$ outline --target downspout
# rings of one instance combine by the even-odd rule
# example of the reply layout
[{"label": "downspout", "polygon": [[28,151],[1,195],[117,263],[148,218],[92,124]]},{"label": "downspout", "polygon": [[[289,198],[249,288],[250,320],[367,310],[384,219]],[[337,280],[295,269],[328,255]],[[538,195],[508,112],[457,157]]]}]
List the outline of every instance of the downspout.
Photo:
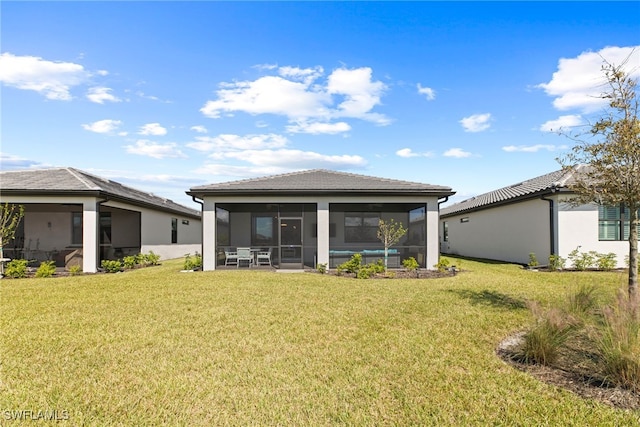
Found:
[{"label": "downspout", "polygon": [[109,199],[107,198],[96,202],[96,210],[98,225],[97,230],[96,247],[97,245],[96,252],[96,270],[101,269],[101,251],[102,247],[100,241],[101,236],[100,233],[101,223],[100,219],[101,205],[109,201]]},{"label": "downspout", "polygon": [[[441,230],[440,227],[440,206],[448,201],[450,196],[445,196],[443,200],[442,201],[438,200],[438,223],[437,227],[438,245],[438,262],[440,262],[440,257],[442,250],[440,235]],[[425,255],[426,253],[426,247],[425,249]],[[425,228],[426,230],[426,225]]]},{"label": "downspout", "polygon": [[202,257],[204,254],[204,246],[203,242],[204,230],[204,223],[203,219],[204,209],[204,205],[203,201],[197,200],[196,196],[192,195],[192,201],[198,204],[200,204],[201,208],[201,245],[201,249],[200,253]]},{"label": "downspout", "polygon": [[[554,200],[544,197],[546,196],[541,196],[541,200],[547,201],[549,204],[549,221],[550,243],[550,255],[557,255],[556,253],[555,230],[556,228],[554,210]],[[556,188],[554,186],[551,190],[552,194],[556,192]]]}]

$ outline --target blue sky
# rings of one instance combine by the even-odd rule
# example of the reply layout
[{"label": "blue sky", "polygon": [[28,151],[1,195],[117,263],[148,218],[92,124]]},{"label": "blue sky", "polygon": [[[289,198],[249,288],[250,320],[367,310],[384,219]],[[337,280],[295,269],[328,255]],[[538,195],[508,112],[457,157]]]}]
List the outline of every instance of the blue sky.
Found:
[{"label": "blue sky", "polygon": [[[571,141],[549,130],[583,124],[603,110],[598,98],[602,57],[619,64],[640,42],[640,2],[581,2],[407,2],[45,2],[1,2],[1,170],[62,166],[76,167],[197,208],[183,192],[196,185],[318,168],[451,186],[457,193],[452,202],[559,169],[556,159],[571,146]],[[640,73],[640,48],[628,61],[635,73]]]}]

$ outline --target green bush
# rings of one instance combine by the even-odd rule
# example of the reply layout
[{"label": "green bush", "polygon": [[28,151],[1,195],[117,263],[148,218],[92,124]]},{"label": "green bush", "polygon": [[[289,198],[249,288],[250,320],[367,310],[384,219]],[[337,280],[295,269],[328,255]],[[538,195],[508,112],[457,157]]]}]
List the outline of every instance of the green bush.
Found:
[{"label": "green bush", "polygon": [[131,269],[135,268],[138,263],[139,257],[136,255],[133,255],[129,256],[125,256],[122,260],[122,264],[125,269]]},{"label": "green bush", "polygon": [[442,257],[441,257],[438,262],[438,263],[433,266],[440,272],[446,272],[450,265],[450,263],[449,259]]},{"label": "green bush", "polygon": [[579,248],[575,248],[568,256],[569,260],[571,260],[573,266],[576,270],[583,271],[593,267],[596,259],[596,251],[583,252],[579,252]]},{"label": "green bush", "polygon": [[42,278],[52,277],[55,273],[56,269],[55,262],[53,261],[42,261],[35,274],[35,277]]},{"label": "green bush", "polygon": [[556,271],[565,269],[566,260],[562,257],[559,255],[555,254],[551,254],[549,257],[549,269]]},{"label": "green bush", "polygon": [[154,266],[159,264],[160,257],[161,256],[156,254],[152,251],[149,252],[149,253],[141,255],[141,257],[142,261],[140,263],[145,266]]},{"label": "green bush", "polygon": [[608,254],[597,253],[595,257],[596,257],[596,262],[595,260],[596,265],[599,270],[607,271],[611,271],[616,267],[617,263],[617,257],[615,253],[606,253]]},{"label": "green bush", "polygon": [[537,267],[539,264],[535,253],[534,252],[530,252],[532,253],[529,253],[529,261],[528,266],[531,267]]},{"label": "green bush", "polygon": [[360,267],[356,274],[356,278],[361,279],[368,279],[372,277],[385,271],[384,264],[384,260],[380,259],[375,263],[371,263]]},{"label": "green bush", "polygon": [[184,270],[197,270],[202,268],[202,257],[197,251],[193,257],[189,254],[185,254],[185,259],[183,267]]},{"label": "green bush", "polygon": [[82,267],[79,265],[73,265],[68,268],[69,274],[73,276],[80,275],[82,272]]},{"label": "green bush", "polygon": [[118,260],[102,260],[101,265],[102,269],[103,269],[108,273],[114,273],[121,272],[122,270],[122,263]]},{"label": "green bush", "polygon": [[325,274],[327,271],[327,264],[325,263],[318,263],[316,267],[316,270],[321,274]]},{"label": "green bush", "polygon": [[5,270],[5,276],[12,278],[22,278],[26,277],[28,261],[24,259],[13,259],[7,263]]},{"label": "green bush", "polygon": [[419,264],[418,263],[414,257],[410,257],[408,258],[403,260],[402,263],[403,267],[408,271],[411,272],[415,271],[419,268]]},{"label": "green bush", "polygon": [[341,264],[337,267],[338,274],[347,273],[356,273],[356,275],[358,271],[362,266],[362,255],[359,253],[355,253],[350,260],[345,262]]}]

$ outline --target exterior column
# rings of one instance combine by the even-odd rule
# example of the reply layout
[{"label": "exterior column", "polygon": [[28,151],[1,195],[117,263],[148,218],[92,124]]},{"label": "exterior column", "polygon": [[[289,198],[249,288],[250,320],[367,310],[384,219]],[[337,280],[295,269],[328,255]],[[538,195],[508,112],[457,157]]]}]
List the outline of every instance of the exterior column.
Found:
[{"label": "exterior column", "polygon": [[329,250],[330,246],[329,241],[330,230],[329,223],[329,202],[318,202],[317,205],[317,264],[326,264],[327,268],[329,265]]},{"label": "exterior column", "polygon": [[426,204],[426,262],[425,267],[430,270],[433,270],[435,265],[439,262],[439,213],[437,199],[436,199]]},{"label": "exterior column", "polygon": [[217,222],[216,217],[216,206],[215,202],[207,198],[203,200],[204,204],[202,214],[202,222],[203,226],[202,245],[203,271],[216,270],[216,226]]},{"label": "exterior column", "polygon": [[88,273],[96,273],[98,268],[99,248],[99,206],[96,199],[91,199],[83,203],[83,272]]}]

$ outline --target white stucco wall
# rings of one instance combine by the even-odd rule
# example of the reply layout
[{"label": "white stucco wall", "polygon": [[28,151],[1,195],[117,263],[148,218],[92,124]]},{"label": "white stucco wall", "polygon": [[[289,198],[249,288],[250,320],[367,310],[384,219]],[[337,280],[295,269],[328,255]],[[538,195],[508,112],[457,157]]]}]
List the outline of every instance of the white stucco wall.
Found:
[{"label": "white stucco wall", "polygon": [[[529,253],[534,252],[540,264],[546,264],[550,253],[549,205],[547,201],[537,199],[440,219],[440,231],[441,249],[443,253],[479,258],[492,259],[524,264],[529,263]],[[448,242],[442,241],[442,224],[445,220],[448,225]],[[468,222],[461,222],[461,218],[468,218]]]},{"label": "white stucco wall", "polygon": [[[569,253],[578,247],[580,252],[595,251],[601,253],[615,253],[617,258],[617,266],[621,268],[625,267],[625,257],[629,252],[629,245],[628,241],[600,241],[598,230],[598,208],[596,204],[583,205],[575,207],[561,200],[558,206],[558,254],[564,258],[567,259]],[[571,262],[567,260],[566,266],[571,268]]]}]

